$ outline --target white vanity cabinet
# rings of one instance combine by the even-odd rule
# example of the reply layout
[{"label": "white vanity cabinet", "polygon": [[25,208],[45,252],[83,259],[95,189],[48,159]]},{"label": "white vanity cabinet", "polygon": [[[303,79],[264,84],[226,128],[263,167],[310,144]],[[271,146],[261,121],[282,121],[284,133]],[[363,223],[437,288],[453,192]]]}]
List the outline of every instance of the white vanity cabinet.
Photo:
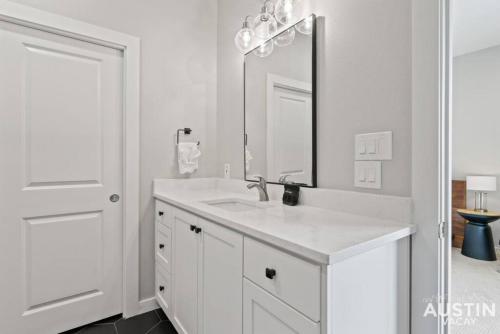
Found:
[{"label": "white vanity cabinet", "polygon": [[285,303],[256,285],[246,278],[244,278],[243,317],[243,334],[319,334],[320,332],[320,323],[313,321],[302,314]]},{"label": "white vanity cabinet", "polygon": [[[214,224],[187,212],[167,205],[161,201],[157,201],[157,216],[165,207],[170,209],[169,224],[172,235],[171,252],[172,256],[170,286],[166,287],[162,284],[166,282],[161,253],[157,252],[156,260],[157,266],[156,272],[157,280],[157,300],[180,334],[202,334],[241,333],[242,323],[242,309],[243,235]],[[156,241],[160,240],[163,227],[162,220],[156,219]],[[169,292],[171,303],[164,302],[160,290]]]},{"label": "white vanity cabinet", "polygon": [[300,248],[290,250],[275,246],[257,234],[248,235],[245,231],[226,227],[225,222],[209,217],[213,222],[200,217],[202,211],[189,212],[188,205],[185,210],[156,200],[156,280],[157,288],[156,299],[180,334],[357,334],[362,333],[385,334],[407,334],[409,326],[409,260],[409,239],[397,239],[333,263],[323,263],[304,256]]},{"label": "white vanity cabinet", "polygon": [[171,278],[172,246],[172,225],[173,207],[159,201],[156,202],[155,217],[155,253],[156,273],[155,277],[156,297],[157,302],[163,309],[168,316],[171,316]]}]

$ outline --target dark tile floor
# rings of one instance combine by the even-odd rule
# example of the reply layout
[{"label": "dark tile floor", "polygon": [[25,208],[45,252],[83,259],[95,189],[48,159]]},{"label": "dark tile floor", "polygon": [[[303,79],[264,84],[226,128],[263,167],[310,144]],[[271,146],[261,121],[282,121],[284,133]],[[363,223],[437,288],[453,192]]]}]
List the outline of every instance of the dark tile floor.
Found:
[{"label": "dark tile floor", "polygon": [[60,334],[142,334],[178,334],[161,309],[157,309],[131,318],[125,319],[122,318],[121,314],[78,328],[62,333]]}]

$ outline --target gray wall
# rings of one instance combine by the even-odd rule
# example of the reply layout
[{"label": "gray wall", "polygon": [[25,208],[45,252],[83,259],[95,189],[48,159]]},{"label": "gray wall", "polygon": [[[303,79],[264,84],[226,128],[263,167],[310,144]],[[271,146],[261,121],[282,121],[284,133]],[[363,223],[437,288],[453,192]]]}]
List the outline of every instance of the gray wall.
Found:
[{"label": "gray wall", "polygon": [[431,0],[417,0],[412,2],[412,143],[411,147],[412,157],[412,190],[411,194],[413,207],[412,221],[417,227],[417,232],[412,238],[412,267],[411,298],[412,304],[411,333],[419,334],[436,333],[438,327],[437,318],[432,316],[423,316],[430,300],[437,309],[439,273],[438,224],[442,219],[439,209],[440,205],[439,186],[440,179],[439,162],[440,153],[439,144],[440,133],[439,129],[440,121],[440,63],[441,1]]},{"label": "gray wall", "polygon": [[[325,29],[320,39],[318,132],[318,183],[319,187],[364,191],[353,187],[354,134],[390,130],[394,131],[394,159],[383,163],[383,190],[367,191],[385,194],[410,196],[411,186],[411,0],[379,0],[373,1],[351,0],[347,1],[335,0],[303,0],[310,5],[306,13],[314,13],[325,18]],[[232,124],[219,128],[217,133],[218,153],[217,173],[222,176],[224,163],[231,163],[232,178],[243,178],[243,87],[242,56],[238,53],[233,41],[235,32],[241,25],[241,18],[248,14],[255,14],[258,10],[258,3],[252,0],[219,0],[218,23],[218,124]]]},{"label": "gray wall", "polygon": [[[467,175],[493,175],[500,178],[500,132],[498,128],[500,121],[500,46],[498,46],[454,58],[453,65],[453,179],[464,180]],[[488,199],[488,206],[490,210],[500,211],[500,186],[499,191],[490,193]],[[500,222],[490,224],[493,229],[495,242],[497,246],[500,238]],[[468,192],[468,207],[474,207],[474,192]]]},{"label": "gray wall", "polygon": [[175,2],[155,0],[140,1],[128,0],[15,0],[20,3],[140,37],[141,41],[141,152],[140,164],[141,172],[140,235],[140,298],[147,298],[154,295],[154,237],[152,183],[153,177],[178,177],[175,167],[175,152],[173,135],[178,127],[191,127],[193,132],[192,136],[201,141],[203,154],[199,171],[195,176],[210,176],[215,174],[216,66],[216,34],[217,0],[184,0]]}]

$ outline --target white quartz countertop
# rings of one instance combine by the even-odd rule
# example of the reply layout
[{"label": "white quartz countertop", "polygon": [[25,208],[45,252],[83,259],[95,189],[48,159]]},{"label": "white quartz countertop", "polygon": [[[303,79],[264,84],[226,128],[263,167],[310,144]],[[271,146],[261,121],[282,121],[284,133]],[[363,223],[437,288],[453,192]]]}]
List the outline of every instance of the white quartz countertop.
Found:
[{"label": "white quartz countertop", "polygon": [[240,212],[228,211],[203,202],[224,199],[239,199],[257,201],[257,193],[252,191],[247,193],[213,188],[197,188],[171,186],[160,186],[154,185],[154,197],[160,200],[209,220],[298,255],[311,261],[323,264],[332,264],[408,236],[415,232],[415,226],[395,221],[329,210],[311,206],[299,205],[294,207],[283,205],[280,200],[267,202],[266,207]]}]

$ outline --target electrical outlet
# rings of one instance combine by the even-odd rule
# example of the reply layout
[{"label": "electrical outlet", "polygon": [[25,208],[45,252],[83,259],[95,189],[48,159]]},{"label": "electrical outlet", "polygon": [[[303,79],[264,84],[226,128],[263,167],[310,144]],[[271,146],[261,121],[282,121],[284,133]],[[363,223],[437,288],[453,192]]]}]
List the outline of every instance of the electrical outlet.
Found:
[{"label": "electrical outlet", "polygon": [[230,164],[226,163],[225,165],[224,163],[224,178],[229,179],[230,177]]}]

